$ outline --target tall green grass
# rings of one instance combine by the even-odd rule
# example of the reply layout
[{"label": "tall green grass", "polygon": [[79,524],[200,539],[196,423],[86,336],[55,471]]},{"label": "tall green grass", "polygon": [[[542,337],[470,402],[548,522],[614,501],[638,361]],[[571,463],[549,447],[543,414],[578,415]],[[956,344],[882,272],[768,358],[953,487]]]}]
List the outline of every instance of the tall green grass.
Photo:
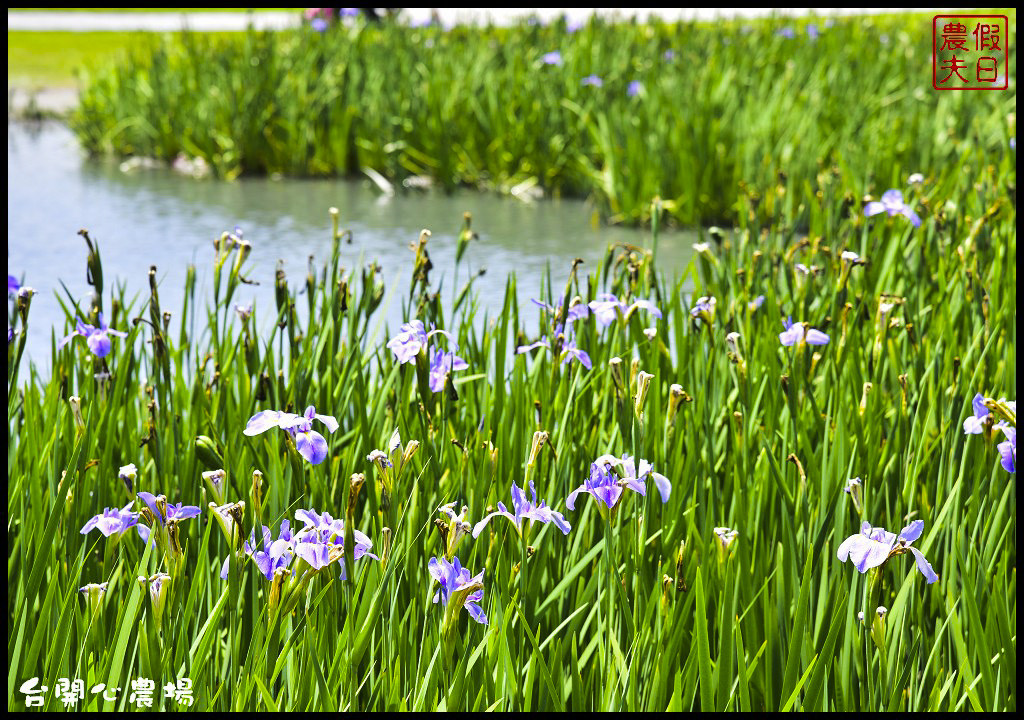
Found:
[{"label": "tall green grass", "polygon": [[[372,169],[397,184],[413,176],[428,176],[445,188],[468,186],[505,192],[535,185],[552,195],[591,196],[605,218],[613,222],[650,222],[649,199],[662,196],[667,221],[690,224],[734,221],[750,210],[765,222],[784,204],[812,207],[820,173],[840,166],[852,198],[882,191],[916,171],[944,172],[972,149],[1001,154],[1014,133],[1015,92],[938,92],[931,88],[931,15],[841,18],[829,27],[814,19],[821,37],[809,37],[805,22],[783,19],[711,23],[616,23],[597,18],[573,33],[561,21],[548,26],[413,28],[392,24],[333,26],[323,36],[310,29],[220,38],[193,34],[160,39],[116,64],[88,75],[73,127],[88,151],[173,159],[178,153],[204,158],[222,178],[262,172],[301,176],[349,175]],[[789,193],[782,199],[770,190],[784,174]],[[545,65],[543,55],[559,50],[564,64]],[[601,76],[603,87],[583,86],[584,76]],[[628,91],[634,80],[642,86],[634,97]]]},{"label": "tall green grass", "polygon": [[[746,211],[734,232],[711,231],[684,277],[658,274],[656,221],[650,247],[612,247],[598,268],[555,268],[537,296],[594,299],[600,291],[656,301],[663,315],[650,339],[640,312],[601,331],[592,318],[577,323],[577,340],[594,365],[559,364],[545,351],[515,356],[515,347],[552,331],[538,307],[516,305],[516,278],[509,276],[500,313],[478,307],[472,286],[439,294],[421,245],[408,285],[385,286],[377,266],[341,269],[336,246],[302,278],[278,276],[276,307],[259,307],[244,326],[231,310],[244,265],[233,250],[209,256],[216,269],[212,297],[199,297],[190,272],[183,306],[165,314],[156,284],[138,301],[103,275],[98,248],[87,257],[96,297],[80,309],[63,297],[69,320],[103,310],[112,327],[131,330],[102,361],[77,340],[52,352],[50,377],[16,375],[25,332],[48,332],[19,311],[9,352],[8,529],[8,707],[25,707],[19,688],[31,677],[50,688],[44,707],[61,707],[52,691],[60,678],[81,678],[88,691],[78,709],[128,710],[131,679],[153,679],[157,708],[175,709],[159,688],[188,676],[200,710],[944,710],[1016,709],[1016,478],[1002,469],[992,441],[961,431],[974,394],[1015,399],[1016,267],[1015,155],[981,158],[980,151],[908,195],[925,219],[917,231],[902,217],[864,219],[843,200],[860,182],[855,173],[823,172],[815,199],[796,203],[786,183],[771,186],[778,215],[768,224]],[[118,541],[78,531],[94,513],[131,501],[117,469],[131,461],[139,467],[135,488],[206,508],[201,472],[224,467],[229,501],[244,500],[243,535],[260,520],[273,528],[303,507],[349,517],[388,561],[359,560],[342,582],[335,567],[316,578],[291,612],[268,611],[269,585],[248,560],[218,578],[230,547],[208,511],[180,525],[185,560],[172,568],[130,530]],[[523,544],[504,520],[460,544],[457,555],[474,574],[484,568],[484,627],[461,615],[453,645],[443,645],[427,562],[444,550],[434,524],[441,503],[465,505],[473,523],[523,482],[537,430],[551,434],[529,471],[540,496],[573,523],[568,537],[549,526],[535,526]],[[413,365],[396,365],[378,310],[399,302],[406,316],[452,332],[468,365],[441,393],[424,392]],[[585,494],[571,513],[563,501],[603,452],[639,454],[673,481],[669,502],[627,492],[609,520]],[[862,576],[835,551],[865,521],[897,531],[911,518],[925,521],[920,547],[941,578],[929,586],[906,555]],[[310,404],[341,422],[324,465],[306,464],[279,430],[249,439],[241,433],[254,411],[301,410]],[[368,452],[384,446],[395,429],[420,445],[386,509]],[[784,348],[777,337],[787,315],[828,332],[828,346]],[[137,577],[171,572],[171,595],[160,627]],[[692,319],[686,284],[717,300],[713,322]],[[109,581],[101,612],[91,615],[77,588]],[[635,376],[640,370],[654,375],[640,415],[635,411]],[[842,490],[852,475],[864,480],[861,513]],[[98,683],[122,689],[114,702],[88,692]],[[716,537],[718,526],[739,532],[727,551]],[[859,623],[880,605],[889,609],[883,622]],[[839,255],[854,251],[868,263],[851,268]],[[672,417],[672,384],[681,384],[683,400]],[[349,490],[354,472],[367,480],[358,495]],[[68,402],[80,397],[81,424]],[[253,44],[285,41],[250,35]],[[879,319],[882,299],[895,307]],[[470,241],[468,256],[487,251]]]}]

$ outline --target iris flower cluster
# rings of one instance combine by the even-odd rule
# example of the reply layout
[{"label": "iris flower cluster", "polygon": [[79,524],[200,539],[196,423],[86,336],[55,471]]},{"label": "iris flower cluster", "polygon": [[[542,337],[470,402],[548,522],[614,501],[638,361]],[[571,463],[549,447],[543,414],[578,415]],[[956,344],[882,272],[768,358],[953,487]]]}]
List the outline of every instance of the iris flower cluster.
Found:
[{"label": "iris flower cluster", "polygon": [[[334,518],[327,512],[319,513],[314,509],[295,511],[295,519],[303,524],[301,529],[294,532],[288,519],[282,520],[276,540],[268,526],[262,526],[259,537],[254,529],[242,548],[242,553],[250,558],[267,579],[273,581],[278,572],[284,570],[289,577],[300,573],[303,568],[317,572],[336,562],[341,567],[340,579],[346,579],[344,560],[344,546],[345,526],[343,520]],[[364,557],[379,559],[371,550],[373,546],[370,538],[360,531],[353,529],[354,543],[353,557],[356,561]],[[222,564],[221,579],[228,577],[229,558]],[[303,566],[293,566],[293,560],[297,557],[303,562]]]},{"label": "iris flower cluster", "polygon": [[[400,332],[388,342],[386,347],[392,350],[399,365],[414,362],[421,352],[427,352],[429,359],[428,385],[433,393],[441,392],[444,388],[446,377],[455,371],[468,369],[468,364],[455,354],[459,348],[449,332],[438,329],[427,332],[423,323],[419,319],[400,325]],[[428,346],[430,338],[435,335],[444,335],[453,349],[446,352],[437,347],[430,353]]]},{"label": "iris flower cluster", "polygon": [[799,346],[804,344],[817,345],[823,345],[828,344],[830,337],[822,331],[810,327],[807,322],[793,323],[789,317],[788,319],[783,321],[785,329],[779,336],[780,343],[784,346]]},{"label": "iris flower cluster", "polygon": [[[460,610],[464,605],[476,621],[486,625],[487,619],[478,603],[483,600],[483,571],[474,577],[468,569],[462,567],[455,553],[459,541],[471,531],[473,538],[477,538],[492,519],[500,516],[510,520],[520,539],[525,538],[527,519],[533,524],[553,524],[567,536],[572,528],[562,514],[554,510],[538,499],[534,482],[529,480],[530,499],[521,487],[513,483],[511,488],[512,504],[511,512],[502,502],[498,502],[498,510],[489,514],[473,526],[467,521],[468,508],[463,507],[461,513],[455,513],[455,502],[440,507],[439,511],[444,518],[436,522],[442,536],[445,551],[441,558],[432,558],[429,564],[430,575],[441,585],[434,597],[434,603],[442,602],[446,609],[443,625],[443,635],[450,631]],[[537,432],[526,473],[534,466],[540,445],[546,440],[546,433]]]}]

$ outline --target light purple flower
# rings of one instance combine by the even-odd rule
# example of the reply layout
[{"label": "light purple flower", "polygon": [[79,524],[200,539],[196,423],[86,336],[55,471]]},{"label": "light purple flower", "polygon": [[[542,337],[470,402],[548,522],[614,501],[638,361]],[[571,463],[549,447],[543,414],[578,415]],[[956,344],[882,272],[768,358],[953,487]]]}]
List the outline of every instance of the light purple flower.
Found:
[{"label": "light purple flower", "polygon": [[791,39],[795,37],[795,31],[790,27],[786,27],[776,31],[775,35],[778,37],[782,37],[786,38]]},{"label": "light purple flower", "polygon": [[89,348],[96,356],[102,358],[107,356],[111,350],[111,342],[108,334],[123,338],[127,336],[126,332],[110,329],[106,324],[101,312],[98,316],[99,328],[85,323],[82,319],[78,318],[76,330],[61,340],[58,344],[58,349],[62,348],[76,336],[85,337]]},{"label": "light purple flower", "polygon": [[429,386],[432,392],[441,392],[444,388],[446,379],[450,373],[459,370],[463,370],[468,368],[468,364],[462,359],[456,356],[454,352],[444,352],[440,349],[436,349],[431,360],[429,374]]},{"label": "light purple flower", "polygon": [[602,87],[603,85],[603,81],[601,77],[592,74],[583,78],[581,81],[581,85],[585,86]]},{"label": "light purple flower", "polygon": [[837,556],[842,563],[850,559],[859,572],[865,573],[868,569],[881,566],[892,557],[909,552],[913,554],[918,569],[925,577],[929,584],[939,580],[931,565],[919,550],[910,545],[922,535],[924,524],[922,520],[915,520],[901,530],[899,535],[888,532],[883,528],[874,528],[867,522],[863,522],[860,533],[849,537],[838,547]]},{"label": "light purple flower", "polygon": [[570,532],[571,526],[564,518],[561,513],[554,511],[542,501],[538,502],[534,483],[531,479],[529,486],[533,500],[528,500],[523,490],[514,483],[511,488],[511,493],[513,504],[513,512],[509,512],[502,502],[498,502],[498,511],[489,514],[474,526],[472,533],[474,538],[478,537],[488,522],[496,516],[503,516],[510,520],[515,527],[518,534],[522,537],[524,520],[528,519],[533,522],[552,523],[566,535]]},{"label": "light purple flower", "polygon": [[[577,347],[575,340],[567,339],[563,341],[561,354],[562,364],[568,364],[573,360],[577,360],[588,370],[592,368],[592,362],[587,352],[582,350]],[[518,346],[516,350],[516,354],[523,354],[540,347],[551,349],[551,345],[548,340],[542,338],[528,345]],[[562,326],[560,325],[555,328],[555,335],[562,333]]]},{"label": "light purple flower", "polygon": [[9,295],[16,295],[21,286],[20,281],[14,276],[9,274],[8,283],[8,291]]},{"label": "light purple flower", "polygon": [[319,17],[315,17],[310,21],[310,25],[312,29],[319,33],[323,33],[327,30],[328,26],[328,21],[323,18]]},{"label": "light purple flower", "polygon": [[[318,513],[313,509],[296,511],[295,518],[304,523],[303,529],[294,534],[291,547],[294,553],[316,570],[322,569],[335,560],[341,565],[341,578],[345,579],[343,547],[345,533],[344,520],[334,519],[328,512]],[[353,528],[353,537],[354,541],[353,558],[357,560],[363,557],[379,558],[371,552],[372,543],[368,536]]]},{"label": "light purple flower", "polygon": [[716,303],[716,298],[709,296],[702,296],[697,301],[695,305],[690,311],[692,318],[702,318],[709,322],[713,319]]},{"label": "light purple flower", "polygon": [[[147,492],[141,491],[136,494],[146,505],[151,512],[157,529],[163,528],[171,520],[179,521],[199,516],[200,510],[197,506],[185,506],[180,502],[173,505],[167,502],[166,497],[162,495],[156,496]],[[143,541],[148,542],[150,538],[151,528],[137,523],[136,528]]]},{"label": "light purple flower", "polygon": [[1000,423],[998,426],[1002,431],[1007,440],[997,445],[997,449],[1000,454],[1002,467],[1009,473],[1015,473],[1016,443],[1016,431],[1014,427],[1006,423]]},{"label": "light purple flower", "polygon": [[972,408],[975,414],[969,417],[964,421],[963,428],[965,434],[983,434],[985,421],[989,417],[990,412],[985,403],[985,398],[981,393],[977,393],[972,401]]},{"label": "light purple flower", "polygon": [[563,59],[561,53],[558,51],[553,51],[544,54],[541,59],[544,64],[549,65],[557,65],[559,66],[563,64]]},{"label": "light purple flower", "polygon": [[765,295],[759,295],[753,300],[748,303],[748,308],[752,313],[761,307],[765,300]]},{"label": "light purple flower", "polygon": [[[261,535],[258,543],[254,528],[251,532],[249,538],[243,545],[243,552],[255,562],[261,573],[269,580],[273,580],[274,573],[278,568],[287,567],[294,554],[291,548],[291,535],[289,522],[286,518],[281,524],[280,543],[274,540],[269,527],[263,525]],[[222,580],[228,577],[230,556],[224,560],[220,576]],[[273,553],[276,545],[278,552]]]},{"label": "light purple flower", "polygon": [[782,345],[787,346],[798,345],[804,343],[815,345],[823,345],[828,344],[829,339],[828,335],[816,329],[810,328],[809,323],[792,323],[790,318],[784,321],[785,331],[779,334],[779,339]]},{"label": "light purple flower", "polygon": [[663,54],[663,60],[670,61],[676,58],[676,54],[674,50],[668,49]]},{"label": "light purple flower", "polygon": [[440,585],[433,598],[434,603],[441,602],[445,608],[453,597],[463,598],[464,606],[474,620],[482,624],[487,624],[487,618],[479,604],[483,599],[483,569],[478,575],[473,576],[470,571],[462,566],[457,557],[450,562],[444,558],[432,557],[428,564],[429,573]]},{"label": "light purple flower", "polygon": [[812,40],[817,40],[820,35],[820,32],[816,24],[809,24],[806,28],[807,36]]},{"label": "light purple flower", "polygon": [[81,529],[80,534],[86,534],[98,528],[104,536],[108,537],[116,533],[120,534],[132,527],[137,525],[139,518],[139,514],[129,510],[134,503],[130,502],[122,509],[112,508],[105,508],[103,513],[92,517]]},{"label": "light purple flower", "polygon": [[606,327],[616,320],[620,312],[627,320],[633,312],[641,309],[645,310],[656,318],[662,318],[662,313],[652,301],[641,299],[635,300],[632,304],[628,304],[623,300],[619,300],[613,293],[600,293],[595,300],[589,303],[590,309],[594,314],[600,327]]},{"label": "light purple flower", "polygon": [[902,215],[908,218],[915,227],[920,227],[921,221],[917,214],[908,205],[904,203],[901,191],[894,189],[890,189],[883,194],[880,201],[872,201],[867,203],[864,208],[864,212],[865,216],[870,217],[885,212],[890,216]]},{"label": "light purple flower", "polygon": [[585,483],[569,494],[566,500],[567,509],[574,510],[577,496],[581,493],[588,493],[611,510],[616,505],[625,487],[646,496],[646,479],[649,475],[655,482],[663,502],[668,502],[671,490],[671,483],[666,477],[658,473],[653,473],[651,464],[642,458],[639,463],[639,474],[633,458],[626,454],[619,458],[613,455],[607,454],[599,457],[592,463],[589,477]]},{"label": "light purple flower", "polygon": [[419,319],[400,325],[400,332],[387,343],[386,347],[393,351],[398,362],[404,364],[415,360],[416,356],[429,340],[423,324]]},{"label": "light purple flower", "polygon": [[326,459],[328,448],[326,439],[319,433],[312,430],[311,424],[314,419],[318,420],[326,426],[330,433],[334,433],[338,428],[338,423],[335,417],[317,414],[313,405],[310,405],[303,415],[270,410],[258,412],[250,418],[244,431],[246,436],[254,436],[277,426],[292,435],[297,450],[311,464],[319,464]]},{"label": "light purple flower", "polygon": [[[569,306],[568,313],[570,323],[580,319],[584,319],[589,316],[589,308],[587,304],[580,302]],[[556,316],[561,312],[564,296],[553,306],[548,304],[538,299],[531,299],[531,302],[547,311],[549,313]]]},{"label": "light purple flower", "polygon": [[630,97],[636,97],[640,92],[643,88],[643,84],[639,80],[634,80],[629,83],[627,90],[627,95]]},{"label": "light purple flower", "polygon": [[[575,502],[578,495],[582,492],[586,492],[610,509],[616,505],[623,491],[623,485],[620,485],[618,476],[612,471],[611,466],[596,463],[592,463],[589,477],[584,484],[570,493],[566,500],[566,507],[570,510],[575,510]],[[645,488],[630,487],[636,491],[645,494]]]},{"label": "light purple flower", "polygon": [[588,353],[578,348],[574,340],[569,340],[563,343],[562,350],[562,360],[563,364],[568,364],[574,359],[578,361],[589,371],[592,367],[592,362]]}]

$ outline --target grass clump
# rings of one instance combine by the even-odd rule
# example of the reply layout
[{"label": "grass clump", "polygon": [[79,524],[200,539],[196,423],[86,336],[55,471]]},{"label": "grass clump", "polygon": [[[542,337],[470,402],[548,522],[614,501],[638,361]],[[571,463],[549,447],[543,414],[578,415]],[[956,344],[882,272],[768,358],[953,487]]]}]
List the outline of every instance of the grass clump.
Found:
[{"label": "grass clump", "polygon": [[[173,159],[179,154],[204,158],[222,178],[260,172],[302,176],[352,175],[369,169],[395,183],[425,175],[447,189],[462,186],[520,193],[535,186],[552,195],[590,196],[610,222],[649,223],[651,197],[662,196],[666,223],[734,222],[746,212],[768,222],[785,205],[812,207],[821,171],[841,167],[852,199],[901,183],[907,173],[931,168],[934,174],[956,172],[961,157],[973,148],[1000,155],[1014,134],[1015,92],[937,92],[931,88],[931,15],[905,15],[806,22],[781,19],[709,23],[612,23],[596,17],[576,30],[559,21],[546,26],[524,22],[512,27],[416,27],[356,20],[317,32],[310,28],[225,38],[188,34],[160,40],[121,63],[90,74],[72,126],[91,152]],[[781,198],[772,192],[780,176],[785,176],[788,193]]]}]

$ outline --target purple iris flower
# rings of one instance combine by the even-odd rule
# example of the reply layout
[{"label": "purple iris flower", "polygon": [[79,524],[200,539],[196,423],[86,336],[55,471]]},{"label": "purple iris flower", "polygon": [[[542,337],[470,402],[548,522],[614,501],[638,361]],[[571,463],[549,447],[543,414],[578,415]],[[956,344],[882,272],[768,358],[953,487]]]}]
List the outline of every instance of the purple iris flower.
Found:
[{"label": "purple iris flower", "polygon": [[1016,432],[1015,427],[1005,423],[1000,423],[998,426],[1002,431],[1007,440],[997,445],[997,449],[1001,457],[1001,463],[1004,469],[1010,473],[1015,473],[1016,443]]},{"label": "purple iris flower", "polygon": [[791,39],[795,37],[795,31],[790,27],[786,27],[779,30],[775,33],[777,37],[782,37]]},{"label": "purple iris flower", "polygon": [[101,312],[98,316],[99,328],[85,323],[79,317],[76,330],[61,340],[58,345],[58,349],[62,348],[76,336],[85,337],[90,350],[98,357],[102,358],[107,356],[111,350],[111,342],[108,335],[114,335],[122,338],[127,336],[126,332],[110,329],[106,324]]},{"label": "purple iris flower", "polygon": [[567,22],[566,29],[568,33],[575,33],[585,25],[584,21],[572,19]]},{"label": "purple iris flower", "polygon": [[487,624],[487,618],[479,604],[483,599],[483,570],[474,577],[467,568],[462,567],[457,557],[450,562],[444,558],[433,557],[428,564],[428,569],[431,575],[440,585],[433,598],[434,603],[441,602],[446,609],[452,597],[471,590],[464,598],[464,606],[474,620],[482,624]]},{"label": "purple iris flower", "polygon": [[820,35],[820,32],[816,24],[809,24],[806,28],[807,36],[812,40],[817,40]]},{"label": "purple iris flower", "polygon": [[549,65],[562,65],[563,61],[562,54],[558,51],[553,51],[544,54],[541,59],[544,64]]},{"label": "purple iris flower", "polygon": [[630,97],[636,97],[640,92],[643,88],[643,84],[640,81],[634,80],[629,83],[627,90],[627,95]]},{"label": "purple iris flower", "polygon": [[568,364],[574,359],[580,362],[589,371],[592,367],[592,362],[587,352],[582,350],[577,347],[575,340],[569,340],[563,343],[562,350],[563,364]]},{"label": "purple iris flower", "polygon": [[[623,491],[623,487],[619,483],[619,479],[609,466],[592,463],[590,471],[590,476],[584,484],[569,494],[566,500],[566,507],[570,510],[575,510],[576,497],[582,492],[590,493],[596,500],[601,502],[610,509],[615,506]],[[634,487],[630,489],[639,491]]]},{"label": "purple iris flower", "polygon": [[606,327],[616,320],[620,311],[627,320],[633,312],[641,309],[645,310],[656,318],[662,318],[662,313],[652,301],[643,299],[635,300],[632,304],[628,304],[623,300],[619,300],[613,293],[600,293],[595,300],[589,303],[590,309],[594,314],[600,327]]},{"label": "purple iris flower", "polygon": [[899,535],[888,532],[883,528],[874,528],[867,522],[863,522],[860,533],[849,537],[838,547],[837,556],[842,563],[850,559],[859,572],[865,573],[868,569],[881,566],[892,557],[909,552],[913,554],[919,571],[924,575],[929,584],[938,580],[938,576],[922,553],[910,545],[921,536],[924,524],[922,520],[915,520],[901,530]]},{"label": "purple iris flower", "polygon": [[759,295],[753,300],[748,303],[748,308],[751,312],[755,311],[761,307],[765,300],[765,295]]},{"label": "purple iris flower", "polygon": [[663,60],[670,61],[676,58],[676,54],[674,50],[668,49],[663,54]]},{"label": "purple iris flower", "polygon": [[655,483],[663,502],[668,502],[671,490],[671,483],[664,475],[652,472],[652,466],[648,461],[641,459],[638,467],[633,458],[625,453],[621,459],[613,455],[608,454],[598,457],[591,466],[590,476],[584,484],[569,494],[566,500],[567,509],[574,510],[577,496],[585,491],[610,509],[615,506],[622,494],[624,487],[646,496],[646,480],[649,476]]},{"label": "purple iris flower", "polygon": [[451,373],[457,370],[463,370],[469,367],[467,363],[452,352],[444,352],[440,349],[436,349],[431,360],[429,375],[429,386],[432,392],[441,392],[444,388],[446,377]]},{"label": "purple iris flower", "polygon": [[[303,529],[296,533],[292,541],[292,551],[317,571],[336,560],[341,566],[342,579],[345,579],[343,544],[345,533],[344,522],[340,519],[334,519],[328,512],[318,513],[313,509],[296,511],[295,517],[304,523]],[[375,559],[380,559],[371,552],[372,543],[369,537],[357,530],[353,529],[354,546],[353,557],[357,560],[365,556]]]},{"label": "purple iris flower", "polygon": [[[584,319],[589,316],[589,309],[587,304],[583,303],[577,303],[569,306],[568,313],[570,323],[580,319]],[[550,305],[538,299],[531,299],[531,302],[544,309],[549,313],[556,316],[561,310],[564,299],[563,295],[554,306]]]},{"label": "purple iris flower", "polygon": [[[562,345],[562,364],[569,364],[574,359],[578,361],[588,370],[592,368],[592,362],[587,352],[582,350],[577,347],[575,340],[568,339],[564,341]],[[517,347],[516,354],[523,354],[540,347],[551,349],[551,345],[548,340],[543,338],[531,344]],[[556,334],[561,333],[561,325],[554,330]]]},{"label": "purple iris flower", "polygon": [[393,351],[398,362],[403,364],[413,361],[422,348],[426,346],[428,339],[423,323],[419,319],[400,325],[400,332],[387,343],[386,347]]},{"label": "purple iris flower", "polygon": [[21,286],[19,280],[14,276],[9,274],[8,281],[8,291],[9,295],[16,295]]},{"label": "purple iris flower", "polygon": [[812,345],[823,345],[828,344],[829,339],[828,335],[816,329],[810,328],[807,323],[792,323],[791,318],[784,321],[785,331],[779,334],[779,338],[782,345],[789,346],[798,345],[805,342]]},{"label": "purple iris flower", "polygon": [[904,203],[901,191],[896,189],[890,189],[883,194],[880,201],[872,201],[867,203],[864,208],[864,212],[865,216],[870,217],[886,211],[890,217],[898,214],[907,217],[915,227],[920,227],[921,221],[917,214],[908,205]]},{"label": "purple iris flower", "polygon": [[698,319],[703,314],[709,317],[713,316],[716,303],[716,298],[709,296],[703,296],[698,299],[696,304],[691,310],[691,316]]},{"label": "purple iris flower", "polygon": [[321,17],[315,17],[310,21],[310,25],[312,29],[319,33],[323,33],[327,30],[328,26],[328,21]]},{"label": "purple iris flower", "polygon": [[[255,529],[251,532],[248,540],[244,543],[243,550],[256,564],[259,570],[267,579],[272,581],[277,570],[283,568],[287,568],[295,555],[294,548],[294,541],[289,522],[286,518],[281,524],[278,539],[274,540],[269,527],[263,525],[261,537],[258,542],[255,533]],[[227,579],[230,558],[226,558],[222,566],[221,579]]]},{"label": "purple iris flower", "polygon": [[583,78],[581,83],[584,86],[603,87],[603,81],[601,77],[592,74]]},{"label": "purple iris flower", "polygon": [[990,412],[985,403],[985,398],[980,392],[972,399],[972,408],[975,414],[969,417],[964,421],[963,428],[965,434],[981,434],[984,430],[984,425],[985,419],[989,417]]},{"label": "purple iris flower", "polygon": [[527,499],[525,492],[514,483],[511,488],[511,493],[514,512],[509,512],[504,503],[498,502],[498,511],[489,514],[474,526],[472,533],[474,538],[478,537],[488,522],[496,516],[504,516],[512,522],[521,537],[523,533],[523,520],[528,519],[534,522],[547,523],[554,523],[557,528],[567,535],[570,531],[571,527],[561,513],[552,510],[542,501],[538,502],[534,483],[531,479],[529,486],[533,501]]},{"label": "purple iris flower", "polygon": [[81,534],[86,534],[98,528],[104,536],[108,537],[116,533],[120,534],[132,527],[137,525],[139,518],[139,513],[129,511],[133,504],[131,502],[121,509],[113,508],[105,508],[103,513],[93,517],[81,528]]},{"label": "purple iris flower", "polygon": [[327,441],[320,433],[312,430],[311,423],[315,419],[323,423],[332,434],[339,426],[337,420],[332,416],[316,414],[315,408],[311,404],[302,415],[270,410],[257,412],[248,422],[243,434],[250,436],[254,436],[274,427],[280,427],[292,435],[297,450],[311,464],[319,464],[325,460],[328,452]]},{"label": "purple iris flower", "polygon": [[[138,497],[143,500],[151,512],[158,527],[162,528],[171,520],[183,520],[198,516],[201,510],[196,506],[183,506],[180,502],[176,504],[169,504],[164,496],[155,496],[150,493],[142,491],[137,493]],[[151,528],[144,525],[134,525],[144,542],[149,542]]]},{"label": "purple iris flower", "polygon": [[268,528],[264,527],[264,542],[262,550],[256,550],[251,554],[262,574],[269,580],[272,580],[276,570],[287,567],[294,556],[293,539],[289,521],[285,519],[281,522],[278,539],[271,541]]}]

